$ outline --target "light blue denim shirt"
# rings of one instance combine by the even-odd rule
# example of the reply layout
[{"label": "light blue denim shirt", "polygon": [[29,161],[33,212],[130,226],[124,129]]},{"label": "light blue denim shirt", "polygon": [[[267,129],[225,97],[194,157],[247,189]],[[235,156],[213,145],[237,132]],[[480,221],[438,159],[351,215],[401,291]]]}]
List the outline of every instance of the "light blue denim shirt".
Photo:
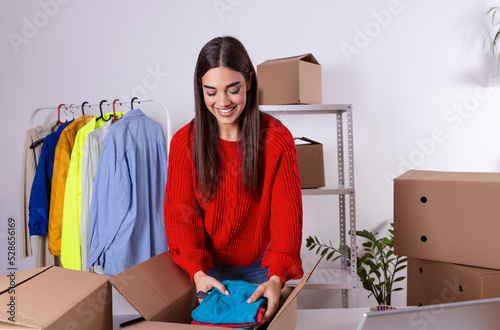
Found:
[{"label": "light blue denim shirt", "polygon": [[164,198],[167,173],[167,165],[166,142],[162,127],[159,123],[148,117],[141,110],[137,109],[128,112],[111,127],[104,141],[97,167],[92,194],[89,222],[89,252],[88,267],[100,265],[106,275],[112,276],[120,272],[167,250],[167,242],[163,219]]}]

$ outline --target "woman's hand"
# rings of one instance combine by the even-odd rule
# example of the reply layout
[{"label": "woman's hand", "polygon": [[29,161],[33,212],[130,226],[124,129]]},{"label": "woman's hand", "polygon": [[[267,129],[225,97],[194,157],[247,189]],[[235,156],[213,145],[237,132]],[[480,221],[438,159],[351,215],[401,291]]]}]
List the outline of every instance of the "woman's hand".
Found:
[{"label": "woman's hand", "polygon": [[[215,278],[208,275],[204,272],[202,271],[198,271],[193,277],[193,281],[195,282],[196,290],[196,292],[202,291],[206,293],[208,293],[211,289],[215,288],[217,289],[222,293],[226,295],[229,295],[229,293],[224,285],[215,279]],[[198,298],[199,302],[203,300]]]},{"label": "woman's hand", "polygon": [[262,296],[267,298],[268,302],[267,309],[262,321],[262,323],[269,321],[278,308],[279,304],[280,294],[283,284],[281,280],[278,276],[272,275],[267,282],[260,284],[253,294],[250,297],[247,302],[252,303],[258,300]]}]

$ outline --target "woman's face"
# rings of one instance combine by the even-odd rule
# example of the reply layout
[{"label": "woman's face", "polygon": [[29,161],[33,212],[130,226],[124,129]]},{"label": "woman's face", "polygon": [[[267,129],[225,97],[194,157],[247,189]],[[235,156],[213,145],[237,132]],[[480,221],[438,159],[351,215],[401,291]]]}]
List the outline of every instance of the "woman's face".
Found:
[{"label": "woman's face", "polygon": [[226,67],[218,67],[208,70],[202,77],[202,85],[205,104],[209,110],[215,117],[219,125],[219,130],[222,136],[225,132],[237,133],[240,116],[244,109],[246,104],[246,91],[250,88],[252,76],[250,76],[250,81],[246,82],[244,77],[241,73]]}]

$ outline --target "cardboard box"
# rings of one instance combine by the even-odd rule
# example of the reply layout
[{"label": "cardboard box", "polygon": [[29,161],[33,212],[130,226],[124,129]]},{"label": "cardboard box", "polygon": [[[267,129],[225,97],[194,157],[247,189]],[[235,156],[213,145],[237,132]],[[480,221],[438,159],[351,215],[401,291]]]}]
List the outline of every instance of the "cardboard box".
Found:
[{"label": "cardboard box", "polygon": [[0,277],[0,329],[48,329],[52,330],[71,329],[91,330],[100,329],[112,329],[112,297],[111,288],[107,276],[72,270],[52,266],[13,273]]},{"label": "cardboard box", "polygon": [[483,268],[479,268],[460,265],[413,258],[408,258],[407,295],[407,306],[416,306],[482,299],[500,297],[500,271]]},{"label": "cardboard box", "polygon": [[301,188],[316,188],[325,186],[325,178],[323,152],[323,145],[320,143],[304,137],[295,138],[295,142],[297,153],[297,158],[299,169],[299,175],[301,184]]},{"label": "cardboard box", "polygon": [[322,104],[321,66],[311,53],[287,58],[268,60],[258,65],[257,70],[259,89],[259,102],[263,105],[294,104]]},{"label": "cardboard box", "polygon": [[500,259],[496,255],[500,249],[500,241],[498,233],[500,232],[500,173],[478,173],[422,171],[411,170],[394,179],[394,248],[395,254],[430,260],[454,263],[478,267],[500,269]]},{"label": "cardboard box", "polygon": [[[210,327],[190,325],[192,311],[198,304],[195,294],[195,287],[191,282],[188,274],[172,261],[169,250],[112,277],[110,281],[115,287],[144,318],[146,321],[129,327],[132,329],[228,329],[221,327]],[[315,268],[314,266],[310,271],[293,290],[287,286],[281,291],[289,294],[267,329],[273,330],[284,329],[293,329],[296,322],[297,305],[296,297]]]}]

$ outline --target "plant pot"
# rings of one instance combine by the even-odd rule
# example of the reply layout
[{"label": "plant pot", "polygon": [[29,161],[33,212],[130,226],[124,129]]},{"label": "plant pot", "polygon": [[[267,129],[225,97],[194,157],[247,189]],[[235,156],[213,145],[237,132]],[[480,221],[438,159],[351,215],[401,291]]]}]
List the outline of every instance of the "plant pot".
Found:
[{"label": "plant pot", "polygon": [[396,307],[385,305],[374,305],[376,306],[371,306],[369,310],[371,312],[383,311],[388,310],[393,310],[397,309]]}]

